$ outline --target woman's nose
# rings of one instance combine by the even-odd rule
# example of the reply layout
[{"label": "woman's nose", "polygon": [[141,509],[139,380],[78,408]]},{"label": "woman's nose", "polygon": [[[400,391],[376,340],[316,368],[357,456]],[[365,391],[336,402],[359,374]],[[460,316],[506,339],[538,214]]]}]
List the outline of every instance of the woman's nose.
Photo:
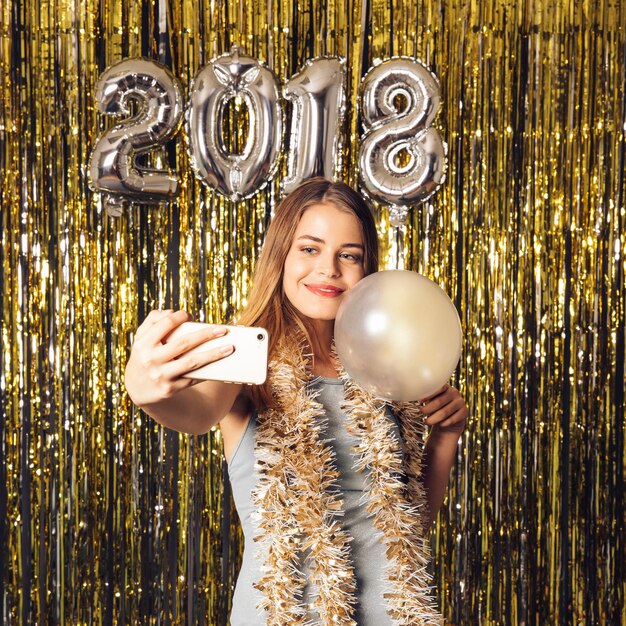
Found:
[{"label": "woman's nose", "polygon": [[320,255],[318,258],[317,272],[321,275],[332,277],[337,276],[340,274],[338,259],[333,255]]}]

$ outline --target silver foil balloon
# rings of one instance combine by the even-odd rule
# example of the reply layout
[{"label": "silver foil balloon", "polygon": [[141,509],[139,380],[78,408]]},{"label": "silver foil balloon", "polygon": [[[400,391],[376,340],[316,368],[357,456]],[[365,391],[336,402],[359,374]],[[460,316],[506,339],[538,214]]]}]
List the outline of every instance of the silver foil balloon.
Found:
[{"label": "silver foil balloon", "polygon": [[[213,60],[195,76],[192,84],[189,104],[186,117],[191,164],[198,178],[211,188],[236,201],[252,196],[270,180],[277,168],[282,136],[282,113],[280,108],[277,82],[273,74],[257,60],[240,54],[236,47],[232,51]],[[243,98],[249,113],[249,134],[242,154],[230,153],[226,148],[222,133],[225,110],[230,100],[238,97]]]},{"label": "silver foil balloon", "polygon": [[345,62],[338,58],[318,58],[308,61],[303,69],[289,80],[283,90],[284,98],[293,102],[293,107],[288,158],[287,175],[282,184],[284,194],[289,193],[307,179],[316,176],[322,176],[330,180],[335,180],[336,174],[341,169],[341,139],[340,128],[345,108],[344,102]]},{"label": "silver foil balloon", "polygon": [[444,181],[447,148],[438,131],[430,126],[437,113],[440,103],[440,89],[438,81],[432,72],[419,61],[411,58],[395,58],[380,63],[368,72],[363,80],[361,100],[362,108],[362,120],[365,131],[360,147],[359,158],[360,175],[367,194],[372,198],[392,205],[391,214],[397,226],[402,223],[410,205],[425,200],[435,192]]},{"label": "silver foil balloon", "polygon": [[[167,171],[141,166],[135,161],[139,155],[163,146],[179,129],[183,111],[182,92],[177,80],[168,69],[153,60],[141,58],[130,58],[122,61],[108,68],[98,79],[95,90],[95,97],[99,111],[107,115],[123,115],[127,118],[111,127],[96,141],[90,157],[89,168],[90,187],[95,191],[106,194],[105,203],[108,212],[113,215],[120,214],[122,205],[126,202],[152,203],[170,200],[178,193],[178,179]],[[130,105],[131,101],[136,102],[135,112]]]},{"label": "silver foil balloon", "polygon": [[441,388],[451,376],[460,358],[462,343],[462,331],[458,313],[448,296],[436,283],[414,272],[402,270],[380,271],[367,276],[345,294],[335,321],[335,341],[337,353],[344,368],[357,383],[380,398],[399,401],[410,401],[423,399]]}]

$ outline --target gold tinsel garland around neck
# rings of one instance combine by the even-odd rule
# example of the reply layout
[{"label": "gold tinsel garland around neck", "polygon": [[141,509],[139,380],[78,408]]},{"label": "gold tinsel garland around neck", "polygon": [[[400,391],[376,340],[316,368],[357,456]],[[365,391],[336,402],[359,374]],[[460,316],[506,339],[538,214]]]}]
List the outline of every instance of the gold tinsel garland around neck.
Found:
[{"label": "gold tinsel garland around neck", "polygon": [[[338,474],[332,449],[324,443],[323,435],[327,419],[314,391],[310,387],[310,363],[302,343],[292,338],[282,343],[270,366],[272,389],[278,406],[259,413],[255,452],[259,478],[253,497],[258,509],[258,556],[262,561],[262,575],[256,586],[265,596],[258,608],[267,611],[267,623],[273,626],[309,623],[310,616],[298,598],[302,598],[305,578],[300,568],[301,554],[307,554],[312,583],[318,591],[313,603],[321,624],[357,625],[354,619],[356,583],[349,545],[350,537],[341,527],[342,502],[337,485]],[[358,437],[356,469],[361,472],[368,470],[367,509],[386,546],[387,612],[397,626],[418,626],[443,623],[432,596],[431,578],[426,569],[430,555],[424,536],[423,519],[426,506],[423,488],[419,481],[421,470],[421,446],[415,443],[423,441],[423,420],[416,405],[409,403],[395,404],[402,436],[406,441],[404,458],[393,435],[392,422],[384,415],[388,404],[372,397],[342,372],[345,391],[344,409],[348,417],[348,431]]]}]

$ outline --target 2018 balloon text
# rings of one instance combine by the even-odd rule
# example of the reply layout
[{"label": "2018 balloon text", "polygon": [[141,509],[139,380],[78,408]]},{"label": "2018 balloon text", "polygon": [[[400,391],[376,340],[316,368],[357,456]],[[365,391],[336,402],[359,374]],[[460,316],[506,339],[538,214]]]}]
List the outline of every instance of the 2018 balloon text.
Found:
[{"label": "2018 balloon text", "polygon": [[[284,124],[277,77],[261,63],[235,49],[214,59],[197,73],[191,85],[185,116],[185,133],[192,168],[199,179],[211,189],[236,201],[251,197],[269,182],[278,168]],[[446,165],[446,146],[438,131],[431,126],[440,105],[439,83],[433,73],[417,59],[402,57],[379,62],[363,77],[360,100],[364,132],[359,144],[359,170],[363,190],[369,197],[392,205],[391,217],[397,223],[402,223],[410,206],[430,197],[444,181]],[[103,72],[96,85],[95,96],[100,113],[124,118],[100,135],[93,147],[89,165],[90,188],[105,195],[109,213],[120,214],[125,202],[152,203],[172,200],[178,193],[179,180],[173,172],[139,165],[137,157],[162,146],[176,135],[182,123],[184,106],[181,85],[168,69],[151,59],[124,59]],[[315,58],[286,82],[281,94],[292,106],[286,176],[281,185],[286,194],[312,175],[335,179],[341,167],[341,127],[344,111],[345,64],[338,58]],[[233,100],[247,109],[248,125],[244,149],[238,154],[227,149],[223,129],[229,106]],[[137,114],[131,114],[130,100],[136,103]]]}]

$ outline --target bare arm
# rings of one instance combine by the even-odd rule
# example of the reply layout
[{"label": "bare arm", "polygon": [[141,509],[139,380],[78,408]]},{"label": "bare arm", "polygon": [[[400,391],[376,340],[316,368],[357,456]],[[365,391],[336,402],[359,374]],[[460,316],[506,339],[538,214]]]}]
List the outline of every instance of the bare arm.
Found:
[{"label": "bare arm", "polygon": [[159,423],[173,430],[190,434],[204,434],[225,417],[233,405],[242,387],[240,384],[229,384],[213,381],[203,381],[176,393],[172,396],[153,403],[138,406]]},{"label": "bare arm", "polygon": [[208,327],[167,343],[163,341],[172,331],[191,317],[184,311],[152,311],[137,331],[125,373],[125,384],[132,401],[162,425],[175,430],[192,434],[200,434],[206,432],[228,414],[243,386],[213,381],[196,381],[182,377],[185,373],[230,354],[233,350],[211,350],[191,355],[186,353],[190,349],[224,333],[219,329]]},{"label": "bare arm", "polygon": [[427,399],[422,411],[426,418],[425,423],[432,427],[425,445],[423,461],[423,482],[426,494],[429,516],[427,521],[429,526],[435,520],[443,502],[451,471],[456,454],[458,441],[463,432],[467,415],[467,408],[461,394],[454,388],[447,385],[435,395]]}]

